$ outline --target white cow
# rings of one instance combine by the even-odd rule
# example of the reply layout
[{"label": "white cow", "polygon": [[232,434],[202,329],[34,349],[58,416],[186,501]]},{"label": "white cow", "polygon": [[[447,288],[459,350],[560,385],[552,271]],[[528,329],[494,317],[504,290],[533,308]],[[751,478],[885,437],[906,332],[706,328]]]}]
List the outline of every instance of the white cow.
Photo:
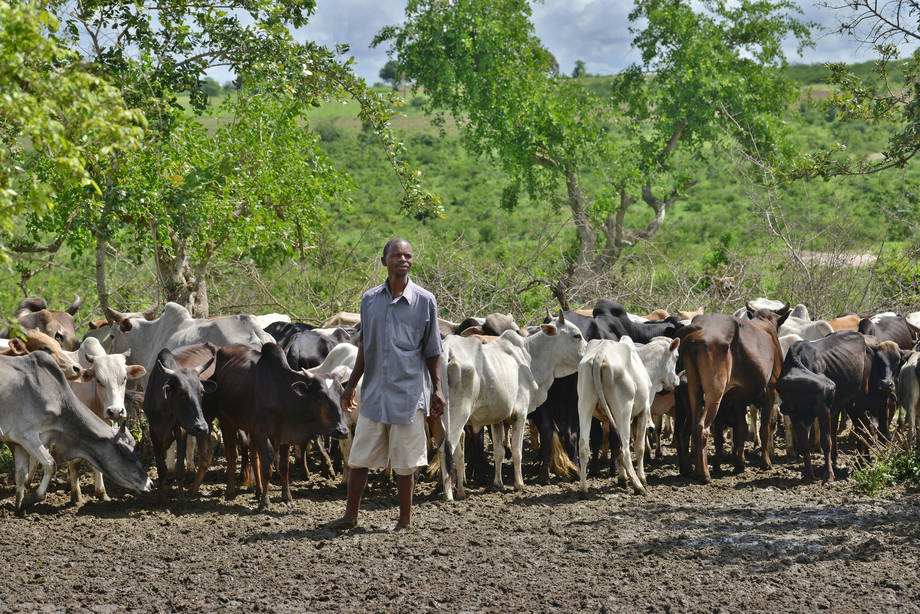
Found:
[{"label": "white cow", "polygon": [[[127,365],[127,358],[130,352],[115,354],[107,354],[98,340],[94,338],[86,338],[76,352],[65,352],[82,367],[85,375],[83,379],[71,381],[70,385],[79,400],[101,419],[108,421],[125,420],[127,416],[125,405],[125,387],[128,379],[138,379],[146,373],[145,367],[138,365]],[[83,501],[79,483],[78,461],[71,461],[68,465],[72,501],[79,503]],[[95,494],[99,499],[108,500],[102,474],[98,469],[94,469]]]},{"label": "white cow", "polygon": [[[779,310],[785,306],[783,302],[765,298],[759,297],[748,302],[754,311],[761,309]],[[809,313],[807,307],[799,302],[790,312],[790,316],[800,318],[805,320],[809,320]],[[738,318],[745,319],[750,319],[747,305],[736,311],[733,315]]]},{"label": "white cow", "polygon": [[807,341],[815,341],[833,333],[834,329],[828,321],[824,320],[817,320],[813,321],[803,318],[795,317],[790,315],[780,327],[778,331],[778,336],[781,337],[787,335],[796,335]]},{"label": "white cow", "polygon": [[176,303],[168,302],[160,317],[151,321],[139,318],[125,318],[117,312],[108,309],[107,314],[113,321],[110,331],[112,335],[110,353],[117,353],[131,350],[131,362],[144,366],[147,372],[140,380],[141,386],[145,386],[158,354],[164,348],[172,350],[183,346],[209,342],[219,347],[237,343],[261,347],[263,343],[274,342],[273,338],[260,327],[253,316],[247,315],[224,316],[211,319],[194,319],[186,308]]},{"label": "white cow", "polygon": [[[679,383],[676,368],[680,340],[656,336],[648,344],[636,346],[629,337],[623,337],[620,341],[594,340],[589,343],[585,355],[578,366],[578,406],[580,430],[579,446],[580,478],[581,490],[587,493],[586,470],[590,450],[588,441],[592,416],[608,421],[617,434],[620,444],[620,480],[628,476],[636,493],[645,493],[644,455],[646,432],[650,417],[650,405],[655,394],[662,390],[675,388]],[[638,474],[633,465],[630,446],[631,432],[638,465]]]},{"label": "white cow", "polygon": [[[331,374],[343,387],[350,377],[353,370],[358,352],[358,347],[349,343],[341,343],[333,348],[321,364],[305,371],[313,375]],[[358,410],[350,412],[343,412],[343,418],[348,431],[346,438],[339,440],[339,444],[343,461],[343,482],[347,484],[349,472],[348,460],[358,416]],[[363,376],[357,384],[355,396],[355,402],[360,408]]]},{"label": "white cow", "polygon": [[486,344],[472,337],[450,336],[444,341],[442,357],[442,381],[445,385],[447,404],[442,420],[445,432],[441,469],[445,500],[453,500],[453,490],[449,467],[451,461],[456,469],[457,497],[465,496],[464,482],[465,464],[460,438],[465,425],[469,423],[476,427],[491,425],[495,470],[494,485],[502,488],[501,465],[504,455],[504,423],[510,423],[512,428],[511,444],[515,489],[524,487],[521,467],[524,432],[528,414],[545,401],[548,390],[555,377],[563,377],[575,373],[586,346],[580,330],[560,315],[553,323],[541,325],[539,333],[523,338],[517,332],[505,331],[496,341]]},{"label": "white cow", "polygon": [[914,351],[901,368],[897,386],[897,395],[900,404],[905,410],[909,427],[909,437],[910,441],[916,441],[918,404],[920,404],[920,352]]}]

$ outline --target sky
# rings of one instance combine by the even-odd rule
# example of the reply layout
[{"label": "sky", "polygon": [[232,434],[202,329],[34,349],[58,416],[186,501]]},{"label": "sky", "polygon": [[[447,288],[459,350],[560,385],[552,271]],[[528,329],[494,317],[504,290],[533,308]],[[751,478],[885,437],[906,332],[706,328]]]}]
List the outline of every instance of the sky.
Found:
[{"label": "sky", "polygon": [[[632,48],[627,16],[632,6],[631,0],[546,0],[533,6],[533,16],[536,32],[543,43],[557,58],[562,72],[570,74],[577,59],[585,60],[587,71],[592,74],[614,74],[637,60],[638,56]],[[386,48],[370,49],[370,41],[383,26],[402,22],[406,0],[317,0],[317,9],[309,24],[295,34],[301,40],[309,39],[330,47],[338,43],[348,43],[356,60],[355,71],[370,84],[380,81],[378,72],[387,60]],[[785,55],[790,63],[816,63],[830,61],[858,62],[873,59],[872,49],[836,32],[841,16],[841,12],[822,6],[814,0],[796,0],[804,13],[803,20],[816,22],[824,27],[824,33],[814,33],[815,47],[798,57],[794,42],[789,43]],[[229,73],[211,73],[221,84],[230,78]]]}]

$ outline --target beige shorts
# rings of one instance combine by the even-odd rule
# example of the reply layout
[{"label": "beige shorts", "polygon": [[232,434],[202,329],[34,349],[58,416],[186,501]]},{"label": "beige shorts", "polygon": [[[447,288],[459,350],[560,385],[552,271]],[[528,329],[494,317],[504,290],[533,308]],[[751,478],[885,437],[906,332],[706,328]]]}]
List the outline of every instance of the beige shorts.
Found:
[{"label": "beige shorts", "polygon": [[347,464],[352,468],[391,467],[397,475],[411,475],[416,468],[427,465],[427,439],[425,429],[425,411],[418,410],[411,424],[401,425],[393,425],[376,422],[359,414],[354,437]]}]

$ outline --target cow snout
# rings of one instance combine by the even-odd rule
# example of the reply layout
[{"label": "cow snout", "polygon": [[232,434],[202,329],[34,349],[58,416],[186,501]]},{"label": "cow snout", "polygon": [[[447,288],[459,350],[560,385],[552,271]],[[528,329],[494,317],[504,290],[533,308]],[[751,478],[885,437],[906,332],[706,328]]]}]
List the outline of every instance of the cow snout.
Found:
[{"label": "cow snout", "polygon": [[127,413],[125,407],[111,406],[105,409],[104,415],[105,419],[110,420],[116,421],[123,420],[127,418]]},{"label": "cow snout", "polygon": [[201,435],[207,434],[209,429],[206,423],[202,421],[195,423],[188,431],[189,436],[197,437]]},{"label": "cow snout", "polygon": [[348,437],[349,432],[346,426],[343,421],[339,421],[339,423],[329,432],[328,436],[338,439],[344,439]]},{"label": "cow snout", "polygon": [[889,392],[893,392],[895,389],[895,384],[893,380],[885,379],[880,382],[880,389]]},{"label": "cow snout", "polygon": [[141,492],[146,493],[151,492],[153,489],[153,481],[148,477],[143,487],[142,488]]}]

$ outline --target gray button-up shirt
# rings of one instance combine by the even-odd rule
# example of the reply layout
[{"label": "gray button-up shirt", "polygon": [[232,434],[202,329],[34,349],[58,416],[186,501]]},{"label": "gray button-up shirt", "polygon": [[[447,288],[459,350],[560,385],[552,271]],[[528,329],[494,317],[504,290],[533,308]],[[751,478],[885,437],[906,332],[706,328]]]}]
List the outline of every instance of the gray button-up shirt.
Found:
[{"label": "gray button-up shirt", "polygon": [[362,385],[360,414],[372,420],[388,424],[410,424],[420,408],[429,411],[431,384],[425,361],[429,358],[441,354],[442,348],[438,324],[436,300],[432,294],[410,281],[401,296],[394,300],[386,282],[366,292],[362,298],[360,311],[365,370]]}]

